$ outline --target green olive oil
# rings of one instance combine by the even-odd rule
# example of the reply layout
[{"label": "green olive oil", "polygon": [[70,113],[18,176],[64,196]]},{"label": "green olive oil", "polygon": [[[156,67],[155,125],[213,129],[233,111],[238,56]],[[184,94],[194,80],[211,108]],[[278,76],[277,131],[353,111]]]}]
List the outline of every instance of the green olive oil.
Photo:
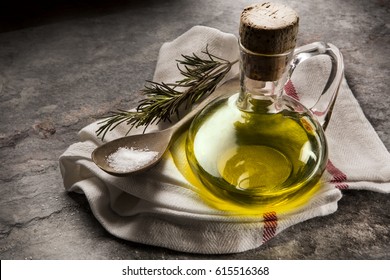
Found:
[{"label": "green olive oil", "polygon": [[253,112],[248,112],[238,109],[236,105],[237,95],[233,95],[229,98],[216,101],[195,118],[189,130],[186,145],[187,158],[190,166],[199,179],[214,195],[242,204],[270,207],[286,203],[297,198],[305,200],[304,195],[310,193],[312,188],[317,184],[325,167],[326,145],[322,129],[317,123],[312,121],[311,113],[292,99],[286,98],[277,102],[278,112],[268,106],[268,102],[260,100],[254,102],[257,109]]}]

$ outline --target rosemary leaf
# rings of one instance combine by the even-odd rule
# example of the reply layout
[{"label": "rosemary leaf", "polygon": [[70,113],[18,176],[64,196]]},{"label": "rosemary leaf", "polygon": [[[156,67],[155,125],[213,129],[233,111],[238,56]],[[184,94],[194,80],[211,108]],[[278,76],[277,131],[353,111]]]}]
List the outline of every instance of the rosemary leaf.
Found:
[{"label": "rosemary leaf", "polygon": [[211,54],[206,46],[206,50],[201,52],[206,55],[206,58],[201,58],[194,53],[191,55],[182,55],[182,59],[177,60],[177,66],[180,73],[183,77],[182,79],[173,83],[160,83],[149,81],[141,91],[145,98],[140,101],[135,111],[131,111],[119,110],[112,112],[99,123],[101,125],[96,132],[103,140],[107,133],[111,131],[121,123],[126,123],[129,127],[127,135],[132,128],[142,126],[146,129],[149,125],[163,121],[171,121],[171,117],[175,115],[179,117],[179,109],[183,106],[187,108],[199,101],[203,97],[212,93],[218,85],[238,60],[231,62]]}]

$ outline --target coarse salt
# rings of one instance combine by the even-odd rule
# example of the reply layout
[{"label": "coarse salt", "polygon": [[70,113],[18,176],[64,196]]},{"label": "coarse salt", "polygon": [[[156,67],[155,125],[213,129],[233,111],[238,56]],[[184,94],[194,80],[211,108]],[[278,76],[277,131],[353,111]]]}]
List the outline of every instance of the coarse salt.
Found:
[{"label": "coarse salt", "polygon": [[118,150],[111,154],[107,158],[107,162],[115,171],[122,172],[129,172],[137,170],[141,167],[146,165],[152,161],[158,156],[158,152],[147,150],[149,149],[143,149],[139,150],[132,147],[131,148],[123,147],[119,147]]}]

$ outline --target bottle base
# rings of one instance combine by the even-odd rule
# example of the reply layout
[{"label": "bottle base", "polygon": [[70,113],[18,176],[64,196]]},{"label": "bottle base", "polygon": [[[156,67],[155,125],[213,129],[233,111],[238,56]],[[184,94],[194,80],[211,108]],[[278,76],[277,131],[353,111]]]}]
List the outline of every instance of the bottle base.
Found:
[{"label": "bottle base", "polygon": [[276,194],[278,190],[289,177],[291,174],[293,166],[290,160],[282,153],[274,148],[262,145],[242,145],[230,149],[223,153],[218,162],[218,170],[222,178],[229,184],[233,186],[238,191],[242,191],[252,195],[261,194]]}]

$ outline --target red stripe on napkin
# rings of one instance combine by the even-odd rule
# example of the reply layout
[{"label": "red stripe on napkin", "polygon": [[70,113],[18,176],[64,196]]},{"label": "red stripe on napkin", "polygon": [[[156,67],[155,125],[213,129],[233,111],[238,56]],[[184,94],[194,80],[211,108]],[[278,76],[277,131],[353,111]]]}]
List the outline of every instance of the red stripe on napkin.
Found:
[{"label": "red stripe on napkin", "polygon": [[291,80],[287,80],[289,81],[285,84],[284,89],[286,94],[291,97],[297,100],[299,100],[299,97],[296,90],[294,85],[293,84]]},{"label": "red stripe on napkin", "polygon": [[335,187],[341,190],[348,189],[349,188],[348,184],[337,184]]},{"label": "red stripe on napkin", "polygon": [[263,214],[264,222],[263,239],[263,243],[267,242],[269,240],[273,237],[274,237],[276,233],[277,223],[277,219],[276,212],[272,211],[274,212],[268,212]]},{"label": "red stripe on napkin", "polygon": [[335,186],[336,188],[341,189],[348,189],[349,185],[344,183],[347,179],[347,178],[346,174],[336,167],[334,165],[329,159],[327,163],[326,169],[333,177],[330,182],[333,183],[337,183]]}]

